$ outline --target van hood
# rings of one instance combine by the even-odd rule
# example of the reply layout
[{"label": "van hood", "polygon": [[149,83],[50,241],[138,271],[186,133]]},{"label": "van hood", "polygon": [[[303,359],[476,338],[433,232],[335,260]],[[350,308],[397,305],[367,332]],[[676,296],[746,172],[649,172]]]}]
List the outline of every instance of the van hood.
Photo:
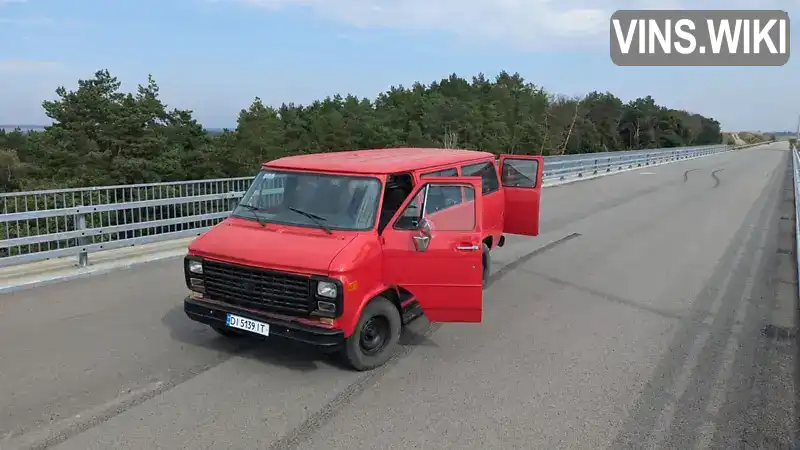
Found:
[{"label": "van hood", "polygon": [[335,257],[355,238],[355,234],[336,232],[331,236],[321,230],[289,228],[273,224],[267,224],[263,227],[257,223],[231,217],[215,226],[189,244],[189,254],[239,264],[307,274],[328,275],[330,265]]}]

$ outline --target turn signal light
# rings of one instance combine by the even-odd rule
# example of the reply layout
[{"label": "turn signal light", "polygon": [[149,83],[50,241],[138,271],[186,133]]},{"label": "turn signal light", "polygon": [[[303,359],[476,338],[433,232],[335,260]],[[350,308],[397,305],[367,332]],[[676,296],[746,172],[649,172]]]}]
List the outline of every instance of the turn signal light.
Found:
[{"label": "turn signal light", "polygon": [[317,309],[321,312],[331,313],[335,313],[336,311],[336,304],[331,302],[322,301],[318,301],[317,304]]}]

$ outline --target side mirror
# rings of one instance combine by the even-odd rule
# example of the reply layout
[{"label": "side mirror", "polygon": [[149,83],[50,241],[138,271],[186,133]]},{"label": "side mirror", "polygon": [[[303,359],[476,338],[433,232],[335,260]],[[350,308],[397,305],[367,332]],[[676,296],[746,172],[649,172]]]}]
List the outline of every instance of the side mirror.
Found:
[{"label": "side mirror", "polygon": [[418,252],[422,252],[426,251],[429,245],[432,236],[430,224],[426,218],[422,218],[419,223],[419,227],[416,235],[413,235],[412,238],[415,248]]}]

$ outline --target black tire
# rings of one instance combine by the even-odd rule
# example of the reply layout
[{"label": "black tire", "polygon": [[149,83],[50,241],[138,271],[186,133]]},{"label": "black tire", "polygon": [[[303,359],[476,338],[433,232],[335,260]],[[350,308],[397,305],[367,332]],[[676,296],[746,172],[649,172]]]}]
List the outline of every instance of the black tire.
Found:
[{"label": "black tire", "polygon": [[222,326],[217,326],[211,325],[211,328],[219,334],[227,338],[237,338],[242,336],[242,334],[228,327]]},{"label": "black tire", "polygon": [[483,285],[484,289],[487,286],[490,274],[491,266],[491,260],[490,249],[486,243],[483,243],[482,248],[483,274],[482,272]]},{"label": "black tire", "polygon": [[346,363],[355,370],[362,371],[370,370],[386,363],[393,354],[398,344],[402,328],[401,317],[395,305],[386,298],[380,296],[371,300],[364,309],[352,335],[345,340],[343,355]]}]

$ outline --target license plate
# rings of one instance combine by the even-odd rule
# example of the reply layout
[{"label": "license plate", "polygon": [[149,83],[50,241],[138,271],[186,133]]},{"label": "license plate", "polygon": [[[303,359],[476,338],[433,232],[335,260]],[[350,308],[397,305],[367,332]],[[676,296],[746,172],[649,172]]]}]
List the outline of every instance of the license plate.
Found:
[{"label": "license plate", "polygon": [[226,323],[227,326],[251,332],[265,336],[269,336],[269,324],[257,321],[247,318],[231,314],[227,314]]}]

